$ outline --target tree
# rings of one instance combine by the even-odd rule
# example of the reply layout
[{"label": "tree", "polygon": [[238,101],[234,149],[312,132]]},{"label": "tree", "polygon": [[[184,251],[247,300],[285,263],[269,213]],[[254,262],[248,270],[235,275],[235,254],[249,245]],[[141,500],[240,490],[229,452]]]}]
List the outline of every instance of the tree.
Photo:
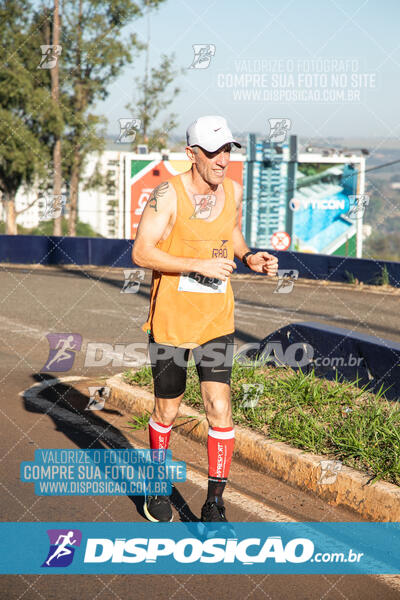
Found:
[{"label": "tree", "polygon": [[93,114],[91,110],[95,103],[106,98],[110,84],[114,81],[126,64],[132,62],[133,58],[143,47],[136,34],[132,34],[126,39],[122,39],[122,28],[129,22],[142,16],[145,6],[149,11],[165,0],[143,0],[136,2],[129,0],[63,0],[63,21],[62,36],[63,44],[61,84],[68,97],[68,102],[63,106],[66,120],[66,152],[63,156],[64,169],[69,180],[69,235],[76,235],[78,189],[85,158],[90,151],[101,150],[104,142],[98,135],[98,127],[104,119]]},{"label": "tree", "polygon": [[[52,155],[53,161],[53,194],[57,196],[61,195],[62,187],[61,141],[61,131],[55,137],[53,147],[53,151]],[[59,84],[59,63],[57,58],[56,63],[51,70],[51,94],[55,112],[59,110],[59,99],[60,95]],[[52,27],[52,44],[56,49],[59,44],[60,28],[59,5],[59,0],[54,0]],[[53,234],[57,236],[61,236],[61,215],[54,218],[54,227]]]},{"label": "tree", "polygon": [[11,0],[0,6],[0,190],[6,217],[6,234],[17,234],[15,199],[16,193],[22,184],[30,185],[34,180],[45,181],[48,177],[49,155],[48,142],[57,118],[54,112],[46,87],[43,82],[50,77],[45,71],[37,68],[40,61],[40,45],[42,41],[42,32],[28,16],[32,10],[28,0]]},{"label": "tree", "polygon": [[174,53],[170,56],[166,55],[162,55],[160,65],[157,69],[152,67],[150,77],[146,74],[142,77],[135,78],[137,94],[136,102],[130,103],[125,107],[131,111],[133,117],[140,119],[141,123],[141,127],[136,135],[134,145],[143,143],[147,144],[149,151],[154,150],[160,150],[165,147],[168,141],[169,132],[178,126],[176,121],[177,115],[172,113],[165,117],[160,127],[155,126],[161,113],[171,104],[173,100],[180,90],[176,87],[168,93],[168,89],[179,74],[185,72],[182,70],[173,70]]},{"label": "tree", "polygon": [[128,22],[143,16],[143,9],[154,10],[163,0],[63,0],[61,47],[63,52],[59,58],[59,99],[55,102],[51,92],[51,69],[38,69],[41,44],[51,44],[53,13],[42,7],[33,12],[30,0],[10,0],[0,7],[0,60],[0,189],[7,216],[7,232],[16,233],[15,195],[20,185],[38,182],[45,189],[50,190],[55,164],[53,150],[58,139],[63,138],[62,174],[69,187],[69,235],[76,235],[78,190],[85,159],[88,153],[105,147],[99,125],[106,120],[92,113],[95,102],[107,98],[109,86],[128,62],[144,47],[135,34],[122,39],[122,29]]}]

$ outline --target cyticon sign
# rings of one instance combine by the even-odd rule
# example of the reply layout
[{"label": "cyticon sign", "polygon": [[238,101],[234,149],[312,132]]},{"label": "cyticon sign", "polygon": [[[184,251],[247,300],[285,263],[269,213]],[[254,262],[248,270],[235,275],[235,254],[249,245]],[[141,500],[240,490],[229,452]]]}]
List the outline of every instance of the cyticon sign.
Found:
[{"label": "cyticon sign", "polygon": [[157,574],[332,574],[400,574],[400,523],[347,523],[268,523],[264,522],[224,523],[179,522],[175,523],[111,522],[71,523],[15,523],[0,523],[0,573],[39,574],[99,574],[114,573]]}]

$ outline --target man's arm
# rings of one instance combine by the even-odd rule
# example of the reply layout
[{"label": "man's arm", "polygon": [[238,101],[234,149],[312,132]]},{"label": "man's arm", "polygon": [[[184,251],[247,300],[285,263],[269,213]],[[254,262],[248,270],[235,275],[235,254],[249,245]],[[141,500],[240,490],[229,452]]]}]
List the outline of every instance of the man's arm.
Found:
[{"label": "man's arm", "polygon": [[239,220],[242,204],[242,187],[237,182],[233,181],[235,195],[236,209],[236,220],[235,227],[233,233],[233,239],[234,255],[241,260],[244,254],[250,251],[246,243],[242,234],[241,229],[239,225]]},{"label": "man's arm", "polygon": [[[242,187],[237,182],[233,181],[235,194],[236,206],[236,222],[233,234],[233,244],[235,256],[241,260],[246,253],[250,251],[243,237],[239,223],[239,217],[242,205]],[[251,270],[257,272],[264,273],[270,276],[275,276],[278,268],[278,259],[272,255],[266,252],[257,252],[247,257],[247,263]]]},{"label": "man's arm", "polygon": [[209,277],[214,277],[224,280],[230,275],[235,266],[234,262],[227,259],[213,259],[209,260],[174,256],[157,248],[157,244],[162,238],[176,211],[176,193],[173,187],[167,182],[163,182],[153,190],[143,212],[138,229],[132,252],[132,260],[136,265],[166,273],[175,273],[195,271]]}]

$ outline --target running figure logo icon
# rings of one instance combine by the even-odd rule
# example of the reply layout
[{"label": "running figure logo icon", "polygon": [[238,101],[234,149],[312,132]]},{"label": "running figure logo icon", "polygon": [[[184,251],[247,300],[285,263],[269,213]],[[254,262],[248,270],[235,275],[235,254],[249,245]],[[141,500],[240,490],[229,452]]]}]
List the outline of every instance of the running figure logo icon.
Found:
[{"label": "running figure logo icon", "polygon": [[60,217],[66,204],[66,196],[62,194],[58,195],[48,195],[44,197],[45,203],[45,208],[43,212],[39,218],[44,221]]},{"label": "running figure logo icon", "polygon": [[247,408],[255,408],[257,405],[260,397],[264,391],[264,384],[255,383],[257,384],[242,384],[243,396],[241,406]]},{"label": "running figure logo icon", "polygon": [[53,334],[47,334],[47,338],[50,346],[47,360],[40,372],[46,372],[50,371],[57,372],[65,372],[72,368],[75,358],[75,353],[81,349],[82,341],[82,337],[80,334],[64,333],[57,333]]},{"label": "running figure logo icon", "polygon": [[194,194],[195,206],[194,212],[189,219],[206,219],[210,217],[212,209],[216,203],[216,196],[213,194]]},{"label": "running figure logo icon", "polygon": [[331,460],[321,460],[319,464],[321,468],[320,476],[316,484],[323,485],[328,485],[336,482],[338,474],[342,469],[343,464],[339,461]]},{"label": "running figure logo icon", "polygon": [[193,61],[188,68],[191,69],[206,69],[210,65],[211,59],[215,54],[216,48],[214,44],[193,44],[194,56]]},{"label": "running figure logo icon", "polygon": [[141,281],[143,281],[145,277],[145,271],[141,269],[129,269],[124,271],[124,275],[125,279],[123,287],[121,290],[121,293],[135,293],[139,292]]},{"label": "running figure logo icon", "polygon": [[80,546],[82,538],[81,530],[53,529],[51,530],[47,530],[50,542],[50,546],[48,554],[44,562],[41,566],[44,567],[66,567],[71,564],[75,553],[75,548]]},{"label": "running figure logo icon", "polygon": [[94,411],[103,409],[105,404],[106,400],[108,400],[110,396],[110,388],[106,386],[88,386],[90,397],[89,401],[85,409],[86,410],[90,410]]},{"label": "running figure logo icon", "polygon": [[359,194],[357,195],[349,195],[349,199],[351,206],[349,211],[346,216],[351,219],[360,219],[363,217],[366,208],[369,204],[369,195],[365,194]]},{"label": "running figure logo icon", "polygon": [[119,136],[115,142],[121,144],[126,143],[130,143],[134,141],[137,133],[141,126],[141,120],[136,118],[120,118],[119,123],[120,131]]},{"label": "running figure logo icon", "polygon": [[40,48],[41,48],[42,56],[40,63],[37,68],[40,69],[51,69],[55,67],[57,63],[58,58],[61,54],[62,50],[62,45],[41,45]]},{"label": "running figure logo icon", "polygon": [[281,270],[278,269],[278,282],[276,287],[273,293],[289,293],[293,290],[294,282],[298,279],[299,271],[294,269],[290,270],[283,269]]},{"label": "running figure logo icon", "polygon": [[270,142],[281,143],[286,140],[287,134],[291,127],[291,120],[287,118],[272,118],[267,121],[269,121],[270,129],[269,138],[268,138]]}]

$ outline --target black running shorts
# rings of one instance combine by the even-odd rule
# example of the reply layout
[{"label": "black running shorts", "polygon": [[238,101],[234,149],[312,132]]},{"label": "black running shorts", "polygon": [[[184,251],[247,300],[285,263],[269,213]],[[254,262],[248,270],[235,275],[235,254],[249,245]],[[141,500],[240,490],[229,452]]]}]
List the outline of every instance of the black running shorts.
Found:
[{"label": "black running shorts", "polygon": [[[149,352],[154,383],[154,393],[157,398],[175,398],[184,393],[186,386],[186,373],[190,350],[189,349],[159,344],[149,335]],[[205,381],[213,381],[230,384],[234,347],[234,333],[221,336],[207,342],[193,349],[192,352],[200,382]]]}]

